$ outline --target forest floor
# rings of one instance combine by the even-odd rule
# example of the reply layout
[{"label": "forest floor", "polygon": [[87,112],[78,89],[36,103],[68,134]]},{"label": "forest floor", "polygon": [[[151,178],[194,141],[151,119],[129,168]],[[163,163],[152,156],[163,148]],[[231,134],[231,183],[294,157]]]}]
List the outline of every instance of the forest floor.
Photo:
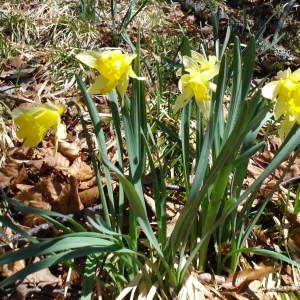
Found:
[{"label": "forest floor", "polygon": [[[50,134],[34,149],[26,148],[16,136],[9,111],[20,105],[30,105],[49,101],[55,104],[72,101],[83,104],[83,99],[75,83],[74,73],[83,73],[74,57],[80,50],[115,46],[118,40],[109,9],[109,1],[103,1],[98,10],[95,22],[81,17],[80,1],[0,1],[0,171],[0,189],[11,197],[27,205],[71,215],[80,212],[79,220],[83,219],[86,210],[98,204],[99,195],[86,141],[75,109],[69,107],[63,118],[68,134],[66,141],[59,143],[57,155],[53,156],[53,142]],[[167,59],[176,57],[183,31],[195,46],[202,43],[210,50],[213,40],[212,14],[218,11],[219,37],[224,38],[227,26],[231,25],[234,33],[240,37],[242,43],[246,43],[251,34],[255,34],[273,14],[257,50],[257,61],[254,80],[258,81],[267,76],[271,78],[280,70],[289,67],[293,70],[299,68],[300,8],[297,4],[289,11],[281,27],[279,22],[286,1],[158,1],[150,1],[125,29],[134,44],[140,29],[142,55],[148,58],[149,65],[159,59],[166,68],[163,78],[172,92],[177,90],[177,79],[171,73],[173,67]],[[295,202],[299,195],[296,191],[300,180],[300,156],[285,176],[283,184],[268,206],[266,215],[261,228],[256,230],[250,244],[260,247],[275,250],[285,248],[293,259],[300,261],[300,234],[292,234],[300,228],[300,214],[295,212]],[[240,283],[226,275],[220,282],[208,283],[222,295],[218,299],[284,299],[295,299],[300,296],[300,271],[290,265],[283,265],[275,279],[266,272],[268,280],[264,295],[257,294],[257,281],[264,273],[259,274],[248,271],[238,275]],[[68,268],[59,265],[29,276],[21,284],[0,291],[0,299],[78,299],[81,282],[79,276],[68,277]],[[52,234],[50,226],[44,229],[45,219],[31,214],[24,215],[8,209],[8,217],[16,224],[33,235],[40,236]],[[269,138],[267,148],[248,168],[249,175],[248,184],[254,181],[271,159],[281,143],[275,134]],[[18,246],[17,235],[3,225],[0,233],[1,253]],[[24,267],[25,261],[20,261],[10,266],[0,267],[0,278],[6,278]],[[120,1],[119,14],[114,22],[120,25],[127,1]],[[109,112],[105,97],[96,97],[96,102],[102,106],[102,114]],[[266,52],[262,51],[271,45],[276,31],[285,36]],[[113,162],[116,156],[115,145],[110,143],[110,158]],[[287,162],[272,175],[279,179]],[[89,72],[86,77],[92,81],[96,74]],[[169,184],[177,184],[176,179],[170,175]],[[3,201],[1,211],[7,211]],[[68,285],[68,297],[63,297]],[[158,81],[153,78],[153,87]],[[123,41],[120,46],[128,47]],[[256,263],[265,264],[263,260]],[[227,284],[220,287],[225,280]]]}]

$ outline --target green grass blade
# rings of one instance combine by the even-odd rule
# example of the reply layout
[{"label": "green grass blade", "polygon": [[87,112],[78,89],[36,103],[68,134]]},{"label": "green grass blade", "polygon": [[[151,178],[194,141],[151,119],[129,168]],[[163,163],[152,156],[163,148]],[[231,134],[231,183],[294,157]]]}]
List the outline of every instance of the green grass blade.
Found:
[{"label": "green grass blade", "polygon": [[241,248],[237,250],[230,252],[227,256],[233,255],[237,253],[237,252],[248,253],[253,253],[264,256],[269,257],[271,257],[277,260],[282,261],[295,266],[298,268],[300,268],[300,264],[284,255],[280,253],[273,251],[265,249],[257,248],[253,248],[249,247],[251,248]]},{"label": "green grass blade", "polygon": [[92,226],[99,231],[105,234],[112,236],[120,236],[121,234],[111,230],[111,229],[107,227],[104,221],[101,216],[96,214],[93,219],[91,216],[87,216],[87,219]]}]

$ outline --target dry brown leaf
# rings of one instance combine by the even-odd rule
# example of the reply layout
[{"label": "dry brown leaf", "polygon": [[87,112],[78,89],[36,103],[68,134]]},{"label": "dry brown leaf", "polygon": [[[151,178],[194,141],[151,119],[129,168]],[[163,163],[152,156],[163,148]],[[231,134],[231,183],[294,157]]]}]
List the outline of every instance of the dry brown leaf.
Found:
[{"label": "dry brown leaf", "polygon": [[65,141],[60,141],[58,145],[58,151],[66,157],[71,161],[73,162],[77,157],[79,157],[80,148],[78,146],[73,143],[69,143]]},{"label": "dry brown leaf", "polygon": [[255,280],[251,282],[250,282],[248,286],[248,293],[251,294],[252,297],[250,298],[254,298],[255,297],[260,300],[272,300],[272,298],[265,293],[264,293],[262,289],[262,285],[260,281],[259,280]]},{"label": "dry brown leaf", "polygon": [[88,189],[89,189],[96,186],[97,185],[95,176],[90,179],[85,181],[79,182],[79,190],[82,191]]},{"label": "dry brown leaf", "polygon": [[81,201],[85,207],[88,207],[94,205],[99,199],[99,191],[97,186],[96,186],[89,189],[79,192],[79,196]]},{"label": "dry brown leaf", "polygon": [[291,286],[296,285],[300,286],[300,270],[297,268],[290,265],[285,265],[287,266],[284,266],[281,272],[282,273],[281,277],[286,287],[287,286]]},{"label": "dry brown leaf", "polygon": [[64,182],[62,180],[57,174],[52,173],[49,177],[43,178],[40,182],[40,190],[43,195],[47,200],[50,203],[56,202],[59,196],[62,191]]},{"label": "dry brown leaf", "polygon": [[249,168],[248,166],[248,171],[250,175],[254,178],[256,178],[265,170],[262,167],[258,166],[253,163],[250,163]]},{"label": "dry brown leaf", "polygon": [[43,164],[47,166],[47,167],[51,167],[62,168],[62,169],[67,168],[70,166],[70,162],[68,158],[65,157],[65,156],[58,152],[54,155],[53,156],[53,151],[52,149],[50,154],[46,156],[45,157],[43,160]]},{"label": "dry brown leaf", "polygon": [[24,260],[21,260],[13,262],[10,264],[6,264],[0,267],[0,271],[1,277],[6,278],[7,278],[13,275],[17,272],[25,268],[25,262]]},{"label": "dry brown leaf", "polygon": [[[46,203],[46,199],[43,195],[40,190],[40,186],[38,185],[35,186],[20,184],[17,185],[19,191],[14,197],[15,199],[20,201],[29,206],[38,208],[46,210],[51,210],[51,206],[47,201]],[[23,221],[23,225],[31,228],[40,224],[45,223],[45,219],[39,216],[32,214],[25,214],[24,217]]]},{"label": "dry brown leaf", "polygon": [[62,190],[57,199],[57,200],[51,203],[52,207],[52,210],[65,214],[66,214],[83,209],[84,207],[80,199],[78,192],[78,183],[75,177],[71,176],[70,176],[68,180],[69,182],[63,185],[63,186]]},{"label": "dry brown leaf", "polygon": [[43,287],[47,285],[55,285],[62,282],[61,281],[58,277],[57,277],[52,274],[48,268],[47,268],[31,274],[26,277],[23,281],[22,283],[24,284],[37,286],[42,288]]},{"label": "dry brown leaf", "polygon": [[[47,286],[61,286],[62,283],[60,278],[57,277],[52,274],[48,268],[46,268],[31,274],[30,274],[24,278],[21,282],[17,284],[16,289],[18,294],[20,298],[25,299],[27,299],[28,295],[32,290],[30,291],[29,287],[34,287],[42,289],[46,287]],[[37,258],[35,258],[34,262],[38,262],[40,260]]]},{"label": "dry brown leaf", "polygon": [[[233,292],[224,292],[223,294],[226,298],[224,299],[230,299],[235,300],[233,299],[240,300],[249,300],[249,298],[244,296],[239,293]],[[257,300],[259,299],[254,299]]]},{"label": "dry brown leaf", "polygon": [[77,158],[76,158],[71,166],[68,170],[68,174],[75,177],[79,181],[85,181],[91,179],[94,175],[93,169],[79,157]]},{"label": "dry brown leaf", "polygon": [[42,217],[38,215],[32,214],[28,214],[24,215],[24,216],[22,224],[24,224],[22,225],[29,227],[27,228],[32,228],[39,225],[46,223],[46,220]]},{"label": "dry brown leaf", "polygon": [[0,188],[3,189],[11,185],[14,179],[17,178],[17,177],[19,173],[19,167],[17,163],[14,163],[12,162],[0,168]]},{"label": "dry brown leaf", "polygon": [[229,276],[229,277],[223,285],[222,283],[222,287],[229,290],[233,290],[240,289],[244,287],[251,282],[255,280],[257,280],[269,274],[278,270],[279,269],[272,266],[262,266],[258,269],[245,269],[241,271],[233,273],[233,274]]},{"label": "dry brown leaf", "polygon": [[215,283],[219,285],[225,283],[225,277],[223,276],[207,273],[199,273],[198,275],[200,280],[203,282],[211,283]]},{"label": "dry brown leaf", "polygon": [[270,238],[271,237],[268,237],[265,233],[265,231],[257,229],[252,230],[258,239],[260,241],[269,246],[272,246],[272,242]]},{"label": "dry brown leaf", "polygon": [[288,240],[288,246],[292,253],[292,258],[298,262],[300,262],[300,237],[299,230],[292,235],[291,236]]},{"label": "dry brown leaf", "polygon": [[22,78],[27,77],[33,73],[36,69],[35,67],[24,67],[26,68],[21,68],[5,71],[3,70],[0,75],[0,78],[5,79],[18,79]]},{"label": "dry brown leaf", "polygon": [[27,185],[24,189],[25,190],[20,190],[19,192],[15,194],[14,198],[24,203],[25,204],[29,205],[29,203],[30,201],[43,202],[44,200],[42,193],[41,193],[38,185],[34,186],[33,185],[30,189]]}]

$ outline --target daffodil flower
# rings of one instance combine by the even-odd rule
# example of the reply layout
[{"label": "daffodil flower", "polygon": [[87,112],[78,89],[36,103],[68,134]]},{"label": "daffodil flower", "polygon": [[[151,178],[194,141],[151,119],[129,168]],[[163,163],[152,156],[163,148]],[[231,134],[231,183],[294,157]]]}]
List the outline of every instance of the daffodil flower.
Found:
[{"label": "daffodil flower", "polygon": [[90,51],[79,53],[76,57],[77,59],[88,66],[97,70],[101,75],[96,79],[95,83],[90,86],[88,90],[89,94],[108,94],[116,88],[118,92],[123,100],[129,81],[129,77],[141,80],[146,79],[143,77],[138,77],[134,72],[131,66],[132,61],[136,56],[136,54],[128,54],[124,53],[120,50],[116,49],[117,50],[105,50],[98,52],[94,51]]},{"label": "daffodil flower", "polygon": [[46,103],[37,106],[31,107],[19,107],[13,110],[12,115],[14,122],[18,127],[16,134],[18,138],[23,139],[24,141],[24,145],[28,147],[34,147],[38,145],[44,137],[47,131],[51,128],[55,131],[55,149],[57,149],[57,143],[59,139],[64,139],[66,136],[66,132],[65,125],[61,124],[61,116],[65,109],[61,106],[56,106],[50,103]]},{"label": "daffodil flower", "polygon": [[262,94],[265,98],[270,99],[275,101],[274,114],[275,118],[277,119],[284,115],[284,119],[281,127],[279,131],[279,134],[283,140],[296,121],[300,125],[300,68],[293,72],[288,68],[287,70],[278,72],[274,82],[273,80],[262,88]]},{"label": "daffodil flower", "polygon": [[[182,58],[184,69],[188,74],[182,75],[179,81],[178,86],[181,93],[177,98],[173,108],[175,112],[186,105],[190,99],[194,98],[197,104],[201,109],[205,116],[208,117],[209,110],[210,106],[210,95],[209,91],[216,91],[216,85],[210,81],[218,74],[219,70],[219,63],[215,56],[209,56],[208,60],[202,55],[194,51],[191,52],[191,57],[185,56]],[[179,69],[178,75],[181,75]]]}]

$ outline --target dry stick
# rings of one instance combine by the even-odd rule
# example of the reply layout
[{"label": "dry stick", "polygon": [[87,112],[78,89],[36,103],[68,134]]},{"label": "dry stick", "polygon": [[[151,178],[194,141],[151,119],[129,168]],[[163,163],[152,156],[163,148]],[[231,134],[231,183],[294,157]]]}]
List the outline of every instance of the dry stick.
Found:
[{"label": "dry stick", "polygon": [[279,185],[284,186],[285,186],[291,183],[296,183],[300,182],[300,175],[298,176],[296,176],[285,180]]},{"label": "dry stick", "polygon": [[291,8],[296,4],[296,0],[290,0],[285,6],[279,20],[275,29],[275,31],[273,37],[273,41],[276,41],[278,38],[279,34],[281,30],[285,20]]},{"label": "dry stick", "polygon": [[285,286],[274,288],[263,288],[262,290],[265,292],[285,292],[300,291],[300,286],[298,285],[294,285],[296,286]]}]

